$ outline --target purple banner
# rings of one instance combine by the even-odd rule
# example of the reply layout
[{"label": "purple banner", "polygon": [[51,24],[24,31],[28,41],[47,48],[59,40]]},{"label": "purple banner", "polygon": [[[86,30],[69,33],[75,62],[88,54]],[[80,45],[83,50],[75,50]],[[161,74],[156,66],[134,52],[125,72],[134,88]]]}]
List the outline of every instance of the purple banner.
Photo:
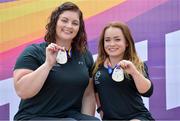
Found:
[{"label": "purple banner", "polygon": [[0,106],[0,120],[9,120],[9,104],[5,104],[7,105]]}]

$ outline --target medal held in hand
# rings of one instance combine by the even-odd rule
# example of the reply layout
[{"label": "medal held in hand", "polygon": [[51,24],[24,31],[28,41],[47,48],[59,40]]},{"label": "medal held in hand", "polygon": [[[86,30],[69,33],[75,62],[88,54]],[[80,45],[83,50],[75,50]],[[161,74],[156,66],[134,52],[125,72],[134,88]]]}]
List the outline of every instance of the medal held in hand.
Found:
[{"label": "medal held in hand", "polygon": [[61,64],[65,64],[67,61],[67,55],[66,51],[59,50],[59,51],[56,58],[57,63]]},{"label": "medal held in hand", "polygon": [[120,82],[124,80],[124,74],[123,69],[119,66],[118,66],[114,68],[112,75],[112,79],[117,82]]}]

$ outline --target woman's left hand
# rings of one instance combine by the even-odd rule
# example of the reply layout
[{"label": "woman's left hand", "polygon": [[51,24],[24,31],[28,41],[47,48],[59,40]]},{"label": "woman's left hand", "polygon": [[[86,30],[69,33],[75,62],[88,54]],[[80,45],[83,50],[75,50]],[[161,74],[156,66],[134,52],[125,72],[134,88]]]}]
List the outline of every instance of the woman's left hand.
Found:
[{"label": "woman's left hand", "polygon": [[138,72],[138,71],[135,66],[131,61],[127,60],[122,60],[117,64],[120,65],[121,68],[127,73],[131,75],[133,75],[133,74]]}]

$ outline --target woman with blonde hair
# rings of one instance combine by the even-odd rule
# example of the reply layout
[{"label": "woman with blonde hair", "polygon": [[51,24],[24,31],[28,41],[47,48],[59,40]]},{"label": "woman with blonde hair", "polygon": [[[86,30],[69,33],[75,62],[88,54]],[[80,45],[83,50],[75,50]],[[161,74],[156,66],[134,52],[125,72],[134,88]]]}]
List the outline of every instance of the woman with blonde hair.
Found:
[{"label": "woman with blonde hair", "polygon": [[103,120],[154,120],[149,112],[144,105],[143,101],[141,96],[148,97],[152,96],[153,90],[153,85],[149,78],[148,69],[146,65],[138,56],[135,47],[134,41],[128,26],[123,23],[119,22],[112,22],[105,26],[100,37],[98,49],[98,55],[93,72],[93,77],[95,88],[96,93],[96,97],[98,108],[97,110],[100,114]]}]

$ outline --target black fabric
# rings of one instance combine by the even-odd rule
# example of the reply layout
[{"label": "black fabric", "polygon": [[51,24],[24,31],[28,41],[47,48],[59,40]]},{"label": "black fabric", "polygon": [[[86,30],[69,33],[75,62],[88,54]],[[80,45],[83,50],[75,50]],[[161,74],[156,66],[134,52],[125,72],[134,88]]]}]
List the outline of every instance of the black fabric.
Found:
[{"label": "black fabric", "polygon": [[78,121],[82,120],[83,121],[87,120],[94,121],[101,121],[99,119],[93,116],[88,115],[80,113],[76,111],[69,111],[65,113],[64,114],[64,118],[52,117],[38,116],[32,118],[28,121],[34,121],[35,120],[42,121],[46,120],[51,121],[51,120],[56,121]]},{"label": "black fabric", "polygon": [[[23,100],[22,99],[19,106],[19,110],[13,119],[18,120],[20,119],[27,120],[37,116],[44,117],[53,117],[64,118],[66,112],[69,111],[73,110],[74,111],[81,112],[82,100],[83,95],[86,88],[88,84],[90,76],[90,71],[93,65],[93,61],[91,53],[87,51],[86,53],[82,54],[75,50],[72,50],[72,55],[71,59],[69,59],[67,63],[62,65],[58,64],[54,65],[52,69],[51,69],[47,78],[42,88],[38,94],[33,97],[29,99]],[[21,69],[25,68],[26,69],[35,70],[44,63],[45,59],[45,50],[48,44],[44,42],[39,44],[34,44],[26,48],[19,57],[15,65],[14,69]],[[87,58],[86,60],[84,59]]]},{"label": "black fabric", "polygon": [[67,113],[67,117],[69,117],[73,118],[77,120],[83,120],[83,121],[87,120],[96,121],[101,121],[99,119],[93,116],[85,115],[87,114],[82,114],[78,112],[74,111],[70,111]]},{"label": "black fabric", "polygon": [[[154,87],[152,82],[151,81],[151,86],[149,90],[148,91],[144,93],[140,93],[140,95],[142,95],[144,97],[150,97],[153,93],[154,88],[153,90]],[[146,64],[144,62],[144,68],[145,72],[144,76],[149,79],[149,77],[148,68]]]},{"label": "black fabric", "polygon": [[[144,105],[143,101],[141,97],[143,94],[141,95],[138,91],[132,78],[126,78],[126,76],[122,82],[117,82],[113,81],[111,76],[112,75],[108,74],[108,69],[103,66],[104,67],[99,67],[93,78],[94,82],[95,89],[96,89],[99,96],[100,101],[102,110],[104,114],[103,119],[106,120],[128,120],[132,119],[136,117],[141,117],[142,113],[145,119],[147,120],[151,120],[153,119],[151,115]],[[145,95],[151,96],[153,88],[152,87],[145,93],[150,93]],[[146,72],[145,77],[149,79],[149,75],[148,74],[147,69],[145,69]]]},{"label": "black fabric", "polygon": [[78,121],[76,119],[70,118],[61,118],[47,117],[36,117],[34,118],[26,121],[36,121],[34,120],[41,121],[45,121],[43,120],[50,121]]},{"label": "black fabric", "polygon": [[92,77],[92,74],[94,62],[92,55],[88,50],[84,55],[83,58],[84,56],[85,62],[89,72],[89,76]]},{"label": "black fabric", "polygon": [[140,93],[141,96],[146,97],[150,97],[152,95],[154,88],[153,90],[154,87],[152,82],[151,81],[151,86],[149,90],[148,91],[144,93]]}]

